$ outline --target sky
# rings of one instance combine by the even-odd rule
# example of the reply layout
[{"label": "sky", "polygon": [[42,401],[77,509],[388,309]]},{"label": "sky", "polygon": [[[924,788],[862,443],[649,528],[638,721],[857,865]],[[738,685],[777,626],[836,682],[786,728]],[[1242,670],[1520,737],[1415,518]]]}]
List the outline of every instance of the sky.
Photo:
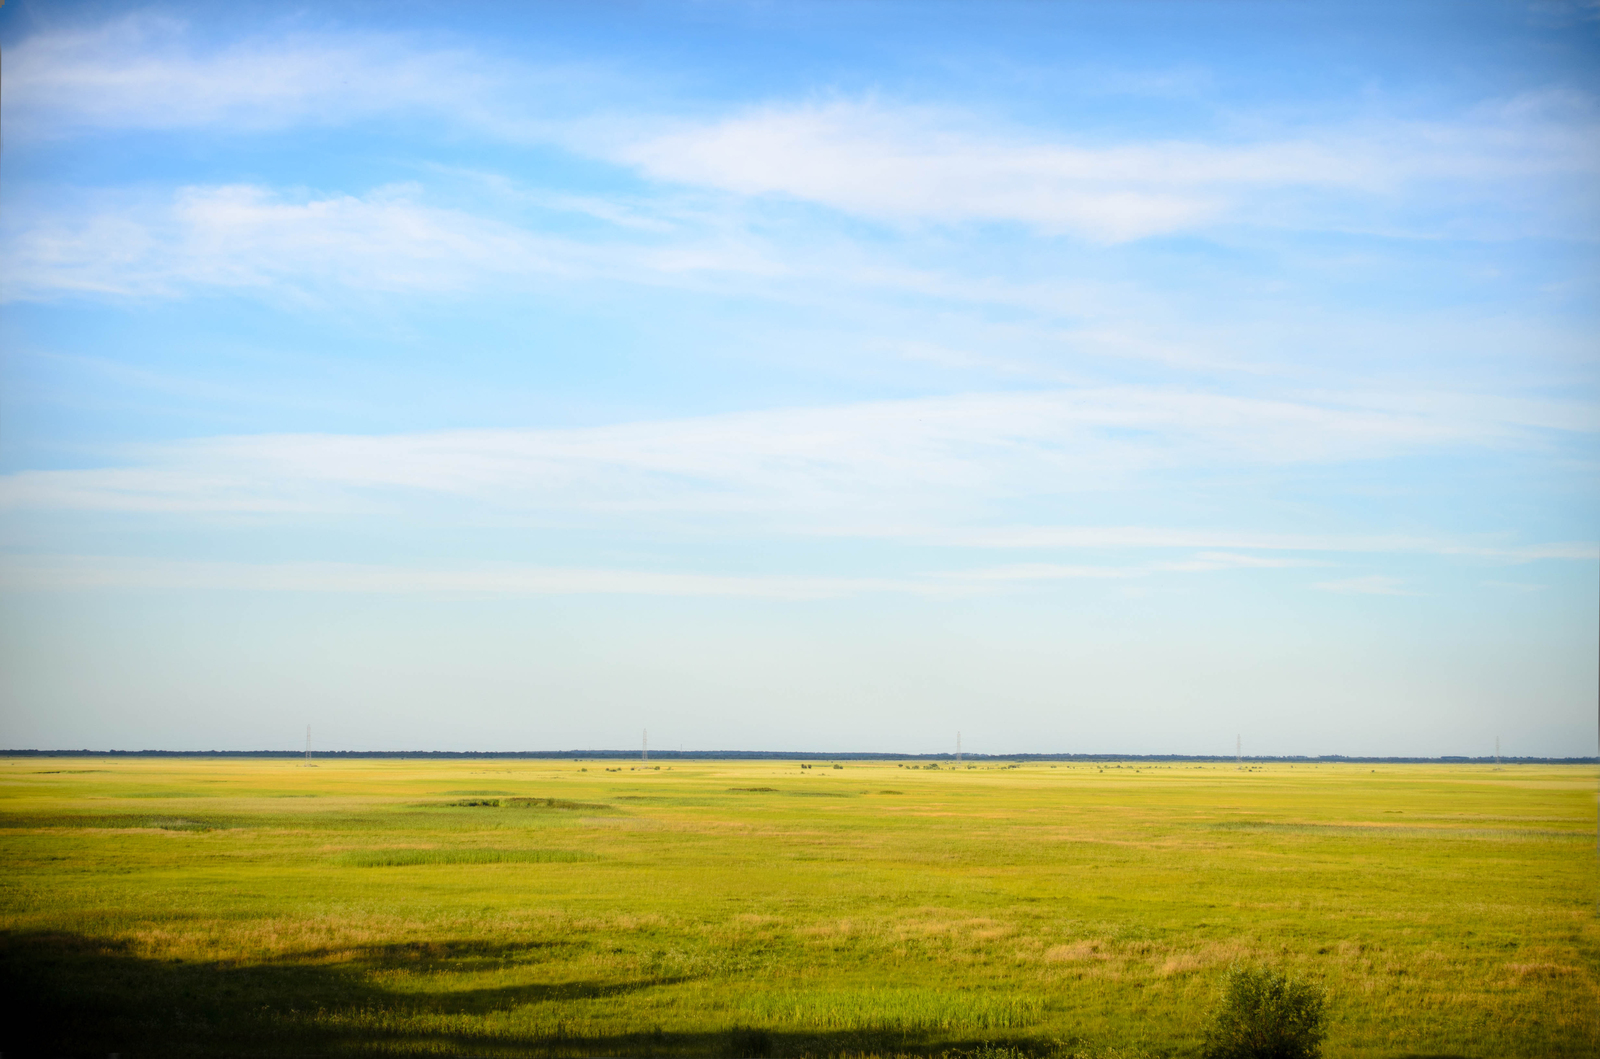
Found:
[{"label": "sky", "polygon": [[1376,755],[1594,755],[1600,643],[1600,11],[1594,3],[953,3],[131,4],[10,1],[0,13],[0,748],[298,749],[349,750],[544,750],[654,748],[928,752],[983,752]]}]

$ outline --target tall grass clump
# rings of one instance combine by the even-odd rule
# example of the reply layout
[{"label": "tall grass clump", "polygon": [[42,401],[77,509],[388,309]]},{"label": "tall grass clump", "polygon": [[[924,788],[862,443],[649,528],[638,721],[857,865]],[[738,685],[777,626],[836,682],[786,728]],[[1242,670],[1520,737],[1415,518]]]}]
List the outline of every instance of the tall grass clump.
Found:
[{"label": "tall grass clump", "polygon": [[1321,987],[1268,969],[1234,967],[1228,972],[1223,1000],[1207,1030],[1203,1053],[1205,1059],[1316,1059],[1325,1036],[1325,995]]}]

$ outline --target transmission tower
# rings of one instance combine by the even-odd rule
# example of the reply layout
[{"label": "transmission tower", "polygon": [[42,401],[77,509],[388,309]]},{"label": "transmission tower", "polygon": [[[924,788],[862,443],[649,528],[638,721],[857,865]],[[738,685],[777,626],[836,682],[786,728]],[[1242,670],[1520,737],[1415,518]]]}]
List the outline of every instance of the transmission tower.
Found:
[{"label": "transmission tower", "polygon": [[641,760],[646,761],[648,760],[648,730],[644,729],[643,733],[642,752]]}]

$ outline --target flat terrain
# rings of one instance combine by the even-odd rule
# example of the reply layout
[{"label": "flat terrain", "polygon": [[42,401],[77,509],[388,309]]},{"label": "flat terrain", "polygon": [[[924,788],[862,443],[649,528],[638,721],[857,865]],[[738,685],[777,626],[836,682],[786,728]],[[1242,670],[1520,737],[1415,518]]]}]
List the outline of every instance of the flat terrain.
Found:
[{"label": "flat terrain", "polygon": [[1277,967],[1326,985],[1333,1017],[1327,1055],[1600,1055],[1600,929],[1597,925],[1594,767],[1144,764],[911,768],[876,762],[801,769],[797,763],[477,762],[0,758],[0,971],[6,1003],[4,1053],[121,1054],[811,1055],[970,1052],[988,1041],[1038,1055],[1109,1051],[1194,1056],[1224,970],[1237,960]]}]

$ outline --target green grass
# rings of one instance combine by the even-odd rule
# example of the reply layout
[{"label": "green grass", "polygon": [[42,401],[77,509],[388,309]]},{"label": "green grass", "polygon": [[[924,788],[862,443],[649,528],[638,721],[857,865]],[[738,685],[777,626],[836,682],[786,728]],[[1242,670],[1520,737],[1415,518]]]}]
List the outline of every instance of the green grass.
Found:
[{"label": "green grass", "polygon": [[253,761],[0,759],[0,974],[13,1015],[0,1023],[0,1049],[11,1055],[735,1055],[1196,1056],[1229,966],[1266,965],[1324,986],[1330,1001],[1328,1056],[1586,1056],[1600,1053],[1600,928],[1596,925],[1595,774],[1593,767],[1082,765],[921,769],[874,763],[802,770],[792,763],[677,762],[659,769],[584,762]]},{"label": "green grass", "polygon": [[939,1032],[1004,1031],[1025,1030],[1039,1022],[1043,1007],[1038,997],[977,994],[954,1004],[948,992],[930,988],[864,989],[842,991],[818,989],[755,993],[739,1006],[739,1017],[757,1025],[832,1031],[865,1029],[895,1033],[935,1031]]}]

